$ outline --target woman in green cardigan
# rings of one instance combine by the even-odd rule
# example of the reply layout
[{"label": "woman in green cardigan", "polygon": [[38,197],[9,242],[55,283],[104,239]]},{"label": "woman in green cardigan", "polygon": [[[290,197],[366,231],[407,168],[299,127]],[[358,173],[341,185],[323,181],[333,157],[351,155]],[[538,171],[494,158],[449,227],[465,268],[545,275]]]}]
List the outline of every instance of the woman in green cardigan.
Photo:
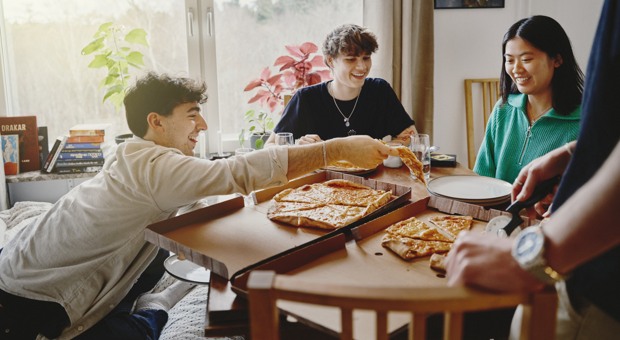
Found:
[{"label": "woman in green cardigan", "polygon": [[521,169],[531,161],[577,138],[579,126],[583,88],[583,74],[575,59],[568,36],[558,22],[548,16],[532,16],[514,23],[503,37],[502,48],[504,62],[500,76],[501,100],[496,104],[488,122],[484,139],[479,150],[474,169],[480,175],[497,178],[513,183]]}]

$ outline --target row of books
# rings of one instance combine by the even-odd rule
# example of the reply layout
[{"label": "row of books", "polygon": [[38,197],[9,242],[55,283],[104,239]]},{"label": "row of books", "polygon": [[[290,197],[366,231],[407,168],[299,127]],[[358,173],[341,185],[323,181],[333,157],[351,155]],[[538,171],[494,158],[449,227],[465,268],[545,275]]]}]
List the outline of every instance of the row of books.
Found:
[{"label": "row of books", "polygon": [[105,139],[106,124],[80,124],[71,128],[68,135],[59,136],[56,140],[50,151],[47,159],[43,166],[42,171],[50,173],[68,174],[75,173],[86,173],[99,172],[102,168],[105,161],[104,155],[101,146]]}]

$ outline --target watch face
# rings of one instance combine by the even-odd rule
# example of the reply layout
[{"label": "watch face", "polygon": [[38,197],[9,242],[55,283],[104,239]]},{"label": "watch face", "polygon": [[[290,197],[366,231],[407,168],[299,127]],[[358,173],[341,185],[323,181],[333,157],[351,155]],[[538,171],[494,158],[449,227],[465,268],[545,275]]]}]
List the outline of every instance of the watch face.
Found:
[{"label": "watch face", "polygon": [[527,232],[523,232],[518,236],[520,236],[514,249],[514,255],[521,263],[526,264],[533,262],[537,257],[541,251],[543,246],[544,238],[542,234],[538,232],[528,230]]}]

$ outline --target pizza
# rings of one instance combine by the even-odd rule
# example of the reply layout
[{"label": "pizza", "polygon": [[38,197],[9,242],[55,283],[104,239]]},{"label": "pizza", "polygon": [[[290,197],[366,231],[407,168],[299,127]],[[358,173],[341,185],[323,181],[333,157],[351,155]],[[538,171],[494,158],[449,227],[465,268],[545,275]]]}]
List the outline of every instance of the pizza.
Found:
[{"label": "pizza", "polygon": [[403,162],[411,171],[418,180],[426,185],[426,180],[424,176],[423,167],[422,163],[408,147],[404,146],[398,146],[394,148],[398,150],[399,156]]},{"label": "pizza", "polygon": [[382,245],[393,251],[405,260],[410,260],[416,258],[428,256],[437,253],[443,253],[448,252],[451,248],[452,242],[432,241],[416,239],[390,234],[385,234],[382,240]]},{"label": "pizza", "polygon": [[430,268],[438,272],[442,273],[446,273],[446,266],[447,254],[443,254],[435,253],[431,255],[429,262]]},{"label": "pizza", "polygon": [[[456,237],[460,230],[468,230],[471,226],[474,219],[470,216],[437,216],[429,218],[429,221],[434,223],[428,224],[415,217],[412,217],[389,226],[386,230],[381,242],[382,246],[391,250],[405,260],[410,260],[435,254],[441,254],[449,252]],[[433,261],[431,265],[439,266],[441,262]],[[444,227],[438,227],[436,223]],[[435,260],[441,259],[436,257]]]},{"label": "pizza", "polygon": [[411,218],[398,222],[390,226],[386,229],[386,233],[414,239],[433,241],[451,242],[452,240],[444,236],[435,228],[429,226],[415,217],[411,217]]},{"label": "pizza", "polygon": [[450,239],[450,241],[454,241],[460,232],[466,230],[470,230],[473,223],[473,217],[471,216],[448,215],[446,216],[435,216],[430,218],[429,221],[434,224],[439,232],[443,235]]},{"label": "pizza", "polygon": [[297,188],[284,190],[274,196],[267,215],[269,219],[298,227],[312,227],[331,230],[340,228],[350,224],[373,212],[386,204],[392,199],[391,191],[378,190],[346,180],[335,179],[321,183],[308,184]]}]

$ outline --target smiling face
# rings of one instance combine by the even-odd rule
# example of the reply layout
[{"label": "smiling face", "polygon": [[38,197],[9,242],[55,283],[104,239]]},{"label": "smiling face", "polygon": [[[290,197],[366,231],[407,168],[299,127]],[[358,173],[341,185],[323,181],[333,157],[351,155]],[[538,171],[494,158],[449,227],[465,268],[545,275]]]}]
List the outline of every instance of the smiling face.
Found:
[{"label": "smiling face", "polygon": [[163,146],[177,148],[186,155],[191,156],[195,155],[193,151],[198,141],[198,136],[200,132],[207,129],[207,124],[205,120],[202,116],[200,107],[197,102],[191,102],[178,105],[173,110],[172,114],[168,116],[163,116],[156,113],[151,113],[148,118],[152,125],[150,129],[154,130],[156,136],[153,139],[156,143]]},{"label": "smiling face", "polygon": [[358,56],[338,54],[335,58],[328,58],[328,62],[332,69],[335,85],[348,87],[354,89],[360,89],[363,85],[365,79],[368,75],[372,66],[372,61],[371,56],[364,53]]},{"label": "smiling face", "polygon": [[506,43],[504,58],[506,63],[504,65],[506,73],[510,76],[520,92],[529,95],[536,95],[545,94],[551,92],[551,83],[555,69],[561,65],[561,60],[559,56],[555,58],[551,58],[544,52],[538,49],[525,40],[519,37],[515,37]]}]

